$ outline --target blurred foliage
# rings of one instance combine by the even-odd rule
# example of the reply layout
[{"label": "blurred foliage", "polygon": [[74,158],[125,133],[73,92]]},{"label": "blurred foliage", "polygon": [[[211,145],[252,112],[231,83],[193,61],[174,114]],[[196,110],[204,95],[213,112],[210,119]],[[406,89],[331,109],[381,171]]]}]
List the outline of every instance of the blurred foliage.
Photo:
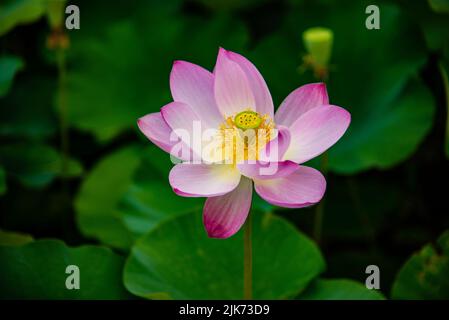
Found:
[{"label": "blurred foliage", "polygon": [[266,4],[267,0],[248,0],[244,1],[238,0],[216,0],[212,1],[208,0],[194,0],[197,2],[213,10],[223,12],[236,10],[247,9],[252,7],[256,5]]},{"label": "blurred foliage", "polygon": [[116,209],[117,204],[131,182],[132,173],[136,169],[139,159],[136,151],[132,148],[128,148],[103,159],[90,173],[85,179],[81,188],[75,201],[75,207],[78,213],[78,221],[81,231],[87,236],[92,236],[97,238],[107,244],[123,248],[127,248],[132,242],[131,236],[124,226]]},{"label": "blurred foliage", "polygon": [[[352,122],[347,134],[329,152],[329,166],[332,171],[348,174],[354,173],[374,167],[381,168],[388,168],[404,160],[411,155],[431,128],[434,110],[434,101],[428,90],[417,78],[419,70],[425,64],[426,54],[423,39],[409,34],[419,35],[417,28],[410,25],[410,21],[404,16],[396,5],[386,4],[382,6],[382,25],[380,30],[373,31],[356,25],[364,26],[366,1],[340,1],[341,5],[335,7],[309,3],[300,10],[291,10],[280,32],[274,34],[261,41],[250,55],[265,77],[275,99],[275,104],[279,104],[286,95],[301,84],[316,81],[311,74],[299,74],[297,70],[301,62],[301,53],[305,54],[306,50],[299,38],[299,31],[318,25],[333,29],[334,41],[328,86],[331,104],[342,106],[351,112]],[[276,61],[276,67],[272,68],[272,61]]]},{"label": "blurred foliage", "polygon": [[[73,42],[73,54],[81,64],[69,76],[69,97],[70,121],[75,127],[93,132],[100,141],[108,141],[124,129],[134,127],[137,118],[147,113],[157,111],[171,99],[168,82],[171,65],[174,60],[181,59],[199,63],[212,68],[219,45],[240,50],[247,41],[247,35],[243,25],[226,17],[208,20],[181,15],[178,7],[172,2],[153,1],[142,7],[137,4],[133,16],[100,25],[97,20],[88,18]],[[93,15],[96,13],[91,11],[86,14]]]},{"label": "blurred foliage", "polygon": [[25,138],[28,140],[43,140],[54,134],[58,129],[56,121],[56,117],[53,110],[53,93],[56,87],[55,82],[45,76],[41,76],[33,78],[28,76],[15,86],[11,93],[4,97],[1,101],[2,107],[0,110],[0,137],[5,138]]},{"label": "blurred foliage", "polygon": [[[0,297],[11,299],[125,299],[128,295],[121,282],[121,274],[123,259],[106,248],[90,246],[84,246],[76,248],[67,247],[63,242],[56,240],[39,240],[22,246],[0,246],[0,258],[2,262],[0,266],[0,288],[1,286]],[[68,290],[65,286],[67,276],[65,268],[70,265],[78,266],[82,273],[82,279],[80,276],[80,289],[74,290]]]},{"label": "blurred foliage", "polygon": [[430,6],[435,12],[442,13],[449,13],[449,1],[447,0],[428,0]]},{"label": "blurred foliage", "polygon": [[446,133],[446,138],[445,149],[446,155],[449,159],[449,72],[449,68],[446,61],[441,61],[439,66],[440,70],[441,77],[443,81],[446,102],[447,112],[447,116]]},{"label": "blurred foliage", "polygon": [[[168,172],[163,175],[158,175],[161,169],[151,164],[153,163],[169,165],[169,156],[161,151],[151,147],[151,153],[136,146],[131,146],[118,151],[106,157],[95,167],[84,181],[75,203],[79,225],[81,230],[85,235],[94,237],[109,245],[126,250],[132,243],[133,239],[150,231],[160,223],[174,216],[201,208],[203,201],[193,198],[182,198],[175,195],[168,184],[159,181],[168,176]],[[112,191],[109,186],[116,186]],[[158,153],[160,158],[155,157]]]},{"label": "blurred foliage", "polygon": [[13,28],[17,25],[30,23],[37,20],[45,13],[45,9],[44,2],[40,0],[5,0],[0,6],[0,36],[4,34]]},{"label": "blurred foliage", "polygon": [[65,0],[45,0],[47,3],[47,16],[48,22],[51,28],[56,28],[60,27],[65,19],[65,9],[67,1]]},{"label": "blurred foliage", "polygon": [[304,292],[298,296],[298,299],[307,300],[380,300],[384,299],[382,294],[375,290],[366,289],[365,285],[352,280],[344,279],[318,279]]},{"label": "blurred foliage", "polygon": [[[17,179],[25,185],[29,186],[40,187],[50,183],[52,179],[61,173],[62,164],[61,163],[62,160],[58,152],[49,146],[38,144],[33,144],[17,143],[15,144],[5,144],[0,146],[0,162],[9,174]],[[80,163],[72,159],[69,163],[69,168],[66,177],[71,177],[80,175],[82,171],[82,167]]]},{"label": "blurred foliage", "polygon": [[447,276],[449,269],[449,230],[441,235],[436,244],[428,244],[417,253],[410,258],[401,269],[398,274],[392,290],[392,297],[396,299],[449,299],[449,280]]},{"label": "blurred foliage", "polygon": [[4,167],[0,167],[0,195],[1,195],[5,193],[7,189],[6,182],[5,172],[3,168]]},{"label": "blurred foliage", "polygon": [[1,72],[0,77],[0,97],[3,97],[9,90],[15,75],[18,72],[23,68],[23,63],[21,59],[16,57],[10,56],[4,56],[0,58],[0,68]]},{"label": "blurred foliage", "polygon": [[0,4],[0,36],[6,33],[18,25],[28,24],[36,21],[46,14],[48,17],[48,21],[51,27],[56,27],[60,25],[65,13],[65,5],[66,0],[4,0],[2,4]]},{"label": "blurred foliage", "polygon": [[[427,5],[425,1],[408,2],[405,8],[413,18],[417,21],[421,28],[425,38],[427,46],[431,53],[437,56],[439,61],[440,66],[441,80],[444,87],[446,105],[449,106],[449,97],[448,91],[447,74],[449,59],[449,22],[447,12],[448,4],[449,2],[445,0],[429,0]],[[445,147],[447,156],[449,159],[449,117],[446,117],[447,121],[446,128],[446,140]],[[440,14],[434,14],[433,10],[439,13]],[[448,106],[447,112],[449,113],[449,108]]]},{"label": "blurred foliage", "polygon": [[[402,196],[401,191],[394,185],[388,184],[376,177],[368,177],[362,180],[357,180],[353,178],[348,178],[335,184],[328,189],[325,207],[326,213],[326,219],[323,223],[323,231],[327,236],[330,242],[333,239],[345,239],[355,241],[369,240],[373,235],[375,231],[380,229],[390,220],[388,215],[399,210],[399,200]],[[342,218],[341,213],[344,213],[344,219]]]},{"label": "blurred foliage", "polygon": [[34,240],[32,236],[25,234],[13,232],[6,231],[0,229],[0,245],[5,246],[18,246],[26,244],[33,241]]},{"label": "blurred foliage", "polygon": [[[449,170],[444,153],[449,157],[449,108],[448,99],[449,25],[446,0],[380,0],[381,30],[365,29],[365,8],[371,1],[327,0],[254,0],[248,1],[164,0],[105,1],[69,1],[81,8],[81,30],[65,31],[71,40],[67,55],[67,98],[70,147],[68,171],[63,170],[60,142],[61,114],[55,103],[60,91],[56,54],[45,46],[48,34],[64,19],[64,0],[6,0],[0,4],[0,263],[0,298],[112,299],[129,298],[129,292],[143,298],[242,298],[242,232],[225,241],[207,238],[200,218],[204,199],[177,197],[171,190],[167,177],[172,165],[169,156],[147,141],[136,129],[136,118],[158,110],[171,100],[168,79],[173,60],[187,60],[212,70],[219,46],[244,54],[258,67],[269,85],[276,107],[293,90],[304,83],[319,81],[311,71],[300,72],[306,51],[301,36],[308,28],[321,27],[332,29],[333,44],[327,84],[331,103],[349,109],[353,120],[347,134],[330,150],[322,240],[319,245],[308,237],[314,228],[314,209],[286,210],[270,205],[254,194],[254,297],[264,299],[381,299],[390,297],[401,299],[448,299],[447,232],[434,244],[428,244],[401,266],[410,254],[449,227],[448,205],[445,199]],[[81,290],[65,290],[66,265],[77,264],[83,273]],[[364,288],[366,265],[375,264],[381,268],[381,292]],[[319,159],[309,164],[320,168]],[[50,237],[62,240],[38,240]]]}]

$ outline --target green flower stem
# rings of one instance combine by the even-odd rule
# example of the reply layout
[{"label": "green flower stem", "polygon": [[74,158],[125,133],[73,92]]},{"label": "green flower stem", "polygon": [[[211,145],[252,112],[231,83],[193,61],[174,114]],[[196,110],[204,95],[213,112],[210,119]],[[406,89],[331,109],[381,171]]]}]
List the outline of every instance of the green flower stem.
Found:
[{"label": "green flower stem", "polygon": [[[322,227],[324,215],[325,197],[325,195],[317,206],[316,206],[313,235],[316,242],[320,245],[322,232]],[[328,168],[328,153],[327,151],[322,154],[321,161],[320,170],[326,179]],[[328,79],[328,73],[327,76],[323,76],[319,78],[319,81],[324,82]]]},{"label": "green flower stem", "polygon": [[[322,227],[324,214],[325,198],[326,197],[323,197],[319,204],[316,206],[314,224],[314,228],[313,233],[315,241],[319,244],[321,241]],[[326,177],[328,168],[328,154],[326,151],[322,156],[321,161],[320,170],[325,177]]]},{"label": "green flower stem", "polygon": [[246,220],[244,227],[244,300],[252,300],[252,216],[250,211]]}]

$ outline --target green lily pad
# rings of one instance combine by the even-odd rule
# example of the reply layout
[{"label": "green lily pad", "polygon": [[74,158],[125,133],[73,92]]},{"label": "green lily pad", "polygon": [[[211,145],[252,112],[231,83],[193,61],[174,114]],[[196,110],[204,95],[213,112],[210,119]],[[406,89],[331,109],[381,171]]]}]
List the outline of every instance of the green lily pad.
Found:
[{"label": "green lily pad", "polygon": [[16,73],[23,69],[24,65],[23,61],[20,58],[12,56],[2,56],[0,59],[0,97],[5,96],[8,92],[11,86],[14,77]]},{"label": "green lily pad", "polygon": [[[240,48],[246,43],[247,35],[242,25],[229,18],[202,19],[179,13],[179,9],[176,5],[160,2],[140,2],[146,4],[131,13],[125,18],[105,22],[101,27],[96,19],[88,19],[76,34],[71,48],[73,61],[68,84],[68,100],[71,124],[82,130],[93,132],[100,141],[108,141],[122,131],[134,127],[137,119],[147,113],[159,111],[161,107],[171,101],[168,80],[173,61],[179,59],[200,63],[211,69],[220,45],[236,49]],[[100,16],[105,14],[99,11]]]},{"label": "green lily pad", "polygon": [[298,299],[305,300],[382,300],[386,298],[378,291],[367,289],[363,284],[353,280],[345,279],[318,279],[311,284],[302,294],[298,296]]},{"label": "green lily pad", "polygon": [[[56,150],[49,146],[41,144],[31,143],[23,143],[5,144],[0,147],[0,163],[8,174],[16,178],[25,185],[31,187],[42,187],[49,183],[57,176],[61,175],[62,163],[61,165],[62,157]],[[82,174],[82,166],[77,160],[70,159],[68,165],[68,171],[65,177],[73,177]]]},{"label": "green lily pad", "polygon": [[395,299],[411,299],[415,300],[428,299],[449,299],[449,279],[447,275],[449,274],[449,231],[445,231],[440,237],[435,245],[431,244],[426,245],[417,253],[412,256],[404,265],[399,272],[393,285],[391,296]]},{"label": "green lily pad", "polygon": [[[162,150],[158,147],[154,145],[144,136],[144,147],[140,155],[143,163],[136,174],[136,181],[140,181],[144,182],[151,178],[151,180],[158,180],[167,181],[170,171],[174,164],[171,159],[169,154]],[[139,131],[139,135],[143,136],[143,134]]]},{"label": "green lily pad", "polygon": [[[86,236],[95,238],[106,244],[119,248],[125,249],[129,248],[133,240],[149,231],[164,221],[172,217],[201,208],[205,200],[196,198],[184,198],[176,195],[169,186],[168,179],[168,169],[172,167],[169,155],[153,146],[145,150],[136,146],[132,146],[117,151],[101,160],[94,168],[83,183],[75,202],[79,227]],[[110,185],[116,186],[111,190]]]},{"label": "green lily pad", "polygon": [[[243,295],[243,237],[242,230],[229,239],[212,239],[207,237],[202,221],[202,216],[200,212],[183,215],[170,220],[139,239],[133,247],[125,267],[124,276],[125,285],[129,291],[141,297],[156,299],[241,299]],[[272,215],[253,212],[253,295],[255,299],[282,299],[292,297],[305,288],[310,281],[323,271],[325,264],[317,246],[308,238],[283,219]]]},{"label": "green lily pad", "polygon": [[140,162],[137,148],[134,145],[120,150],[102,159],[92,170],[84,180],[79,192],[75,200],[75,208],[77,212],[77,220],[82,233],[86,236],[95,238],[106,244],[120,248],[128,248],[132,242],[132,237],[130,233],[126,228],[117,209],[117,205],[127,190],[132,181],[132,177]]},{"label": "green lily pad", "polygon": [[[365,28],[365,9],[370,1],[340,1],[330,5],[324,6],[318,3],[309,3],[298,10],[292,10],[281,31],[266,38],[252,51],[250,55],[265,77],[272,92],[277,105],[294,89],[305,83],[319,81],[313,77],[312,72],[300,73],[298,69],[306,52],[301,40],[301,33],[310,27],[319,26],[330,28],[334,34],[334,42],[330,65],[328,88],[331,103],[345,108],[351,113],[352,119],[349,129],[337,144],[329,150],[329,169],[337,173],[351,174],[372,168],[387,169],[403,161],[413,154],[432,126],[434,110],[434,102],[429,91],[417,78],[420,68],[424,65],[427,55],[424,39],[418,37],[421,33],[416,23],[401,13],[401,9],[395,4],[383,3],[379,5],[381,13],[381,30],[369,30]],[[409,38],[410,32],[418,36]],[[272,67],[275,60],[276,68]]]},{"label": "green lily pad", "polygon": [[390,110],[386,112],[380,111],[368,122],[357,130],[357,123],[354,123],[354,127],[348,130],[348,135],[330,151],[330,168],[336,172],[348,174],[354,173],[365,168],[374,167],[382,169],[387,169],[405,160],[416,151],[419,144],[431,128],[434,111],[434,100],[429,90],[420,82],[412,81],[406,88],[402,90],[402,94],[384,107]]},{"label": "green lily pad", "polygon": [[138,237],[148,232],[159,224],[176,216],[184,214],[188,212],[197,211],[202,208],[205,200],[201,198],[188,198],[179,196],[174,193],[168,182],[169,171],[173,166],[169,155],[155,146],[151,146],[142,150],[139,155],[141,159],[139,167],[134,174],[133,181],[129,186],[118,206],[121,216],[128,230]]},{"label": "green lily pad", "polygon": [[[74,248],[68,247],[62,242],[58,240],[40,240],[21,246],[0,246],[0,275],[1,298],[14,299],[123,299],[129,297],[121,281],[121,276],[123,265],[123,258],[106,248],[94,246],[85,246]],[[66,268],[71,265],[77,266],[79,270],[79,280],[80,288],[69,290],[66,286],[66,281],[70,274],[66,272]]]},{"label": "green lily pad", "polygon": [[[448,64],[449,58],[449,20],[447,15],[435,13],[434,11],[438,11],[439,5],[441,10],[446,3],[446,6],[449,2],[444,0],[441,1],[437,0],[433,2],[429,0],[430,1],[417,1],[408,3],[403,8],[411,17],[417,21],[421,28],[425,38],[428,50],[439,56],[439,64],[438,66],[446,101],[447,109],[449,111],[449,89],[448,72],[449,68]],[[446,155],[449,159],[449,116],[447,117],[445,147],[444,147]]]},{"label": "green lily pad", "polygon": [[405,3],[404,2],[401,8],[405,14],[409,15],[413,19],[420,25],[425,38],[427,47],[433,52],[437,52],[449,49],[449,22],[446,15],[437,13],[433,11],[430,5],[430,0],[427,1],[416,1]]},{"label": "green lily pad", "polygon": [[437,12],[438,13],[449,13],[449,0],[428,0],[428,2],[433,11]]},{"label": "green lily pad", "polygon": [[6,33],[17,25],[26,24],[31,23],[37,20],[44,14],[45,14],[46,8],[43,1],[39,0],[4,0],[0,6],[0,37]]},{"label": "green lily pad", "polygon": [[27,234],[20,233],[7,231],[3,230],[0,229],[0,245],[7,246],[20,246],[31,242],[34,241],[33,237]]},{"label": "green lily pad", "polygon": [[131,184],[122,200],[119,209],[122,215],[122,218],[126,226],[134,235],[139,236],[143,235],[161,223],[173,217],[194,211],[198,212],[203,207],[204,199],[192,198],[186,198],[176,195],[171,188],[167,180],[162,182],[154,181],[149,180],[145,182]]}]

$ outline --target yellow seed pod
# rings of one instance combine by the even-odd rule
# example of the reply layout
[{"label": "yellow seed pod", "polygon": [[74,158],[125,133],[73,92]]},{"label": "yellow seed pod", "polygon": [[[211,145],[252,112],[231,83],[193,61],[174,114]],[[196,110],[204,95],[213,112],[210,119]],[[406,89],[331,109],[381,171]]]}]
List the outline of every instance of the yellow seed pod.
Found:
[{"label": "yellow seed pod", "polygon": [[306,48],[315,67],[322,68],[327,68],[331,56],[333,41],[333,33],[331,29],[320,27],[314,27],[310,28],[303,32],[303,40]]},{"label": "yellow seed pod", "polygon": [[258,113],[253,111],[244,111],[237,114],[234,119],[234,122],[237,127],[244,130],[247,129],[254,129],[259,127],[262,121],[262,119]]}]

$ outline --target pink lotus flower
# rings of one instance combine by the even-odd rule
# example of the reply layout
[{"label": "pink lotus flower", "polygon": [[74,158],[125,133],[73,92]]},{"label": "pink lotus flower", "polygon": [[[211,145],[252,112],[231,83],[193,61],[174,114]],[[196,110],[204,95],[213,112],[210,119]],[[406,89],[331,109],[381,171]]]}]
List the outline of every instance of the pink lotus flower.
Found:
[{"label": "pink lotus flower", "polygon": [[[236,233],[245,222],[251,206],[253,182],[257,193],[269,203],[286,208],[300,208],[315,204],[321,200],[326,188],[326,180],[319,171],[301,164],[321,154],[339,140],[349,126],[350,114],[343,108],[329,104],[325,83],[307,84],[290,93],[280,106],[275,115],[271,95],[263,78],[253,64],[241,55],[220,48],[213,73],[189,62],[175,61],[170,76],[170,87],[174,101],[161,108],[161,112],[148,114],[138,120],[139,129],[154,143],[168,153],[175,154],[185,162],[174,165],[169,175],[169,181],[175,193],[185,197],[207,197],[203,212],[203,220],[208,236],[216,238],[227,238]],[[191,161],[194,155],[204,158],[193,141],[180,134],[178,130],[195,135],[195,124],[201,123],[201,130],[216,129],[214,139],[221,142],[217,144],[220,149],[226,139],[224,130],[230,131],[233,153],[225,162],[214,159],[197,163]],[[257,134],[264,131],[265,142],[241,138],[241,132],[252,128]],[[181,155],[172,150],[180,143],[190,151]],[[262,172],[272,164],[277,169],[268,174]],[[250,156],[250,146],[255,146],[256,152]],[[236,146],[239,142],[243,151],[237,151]]]}]

